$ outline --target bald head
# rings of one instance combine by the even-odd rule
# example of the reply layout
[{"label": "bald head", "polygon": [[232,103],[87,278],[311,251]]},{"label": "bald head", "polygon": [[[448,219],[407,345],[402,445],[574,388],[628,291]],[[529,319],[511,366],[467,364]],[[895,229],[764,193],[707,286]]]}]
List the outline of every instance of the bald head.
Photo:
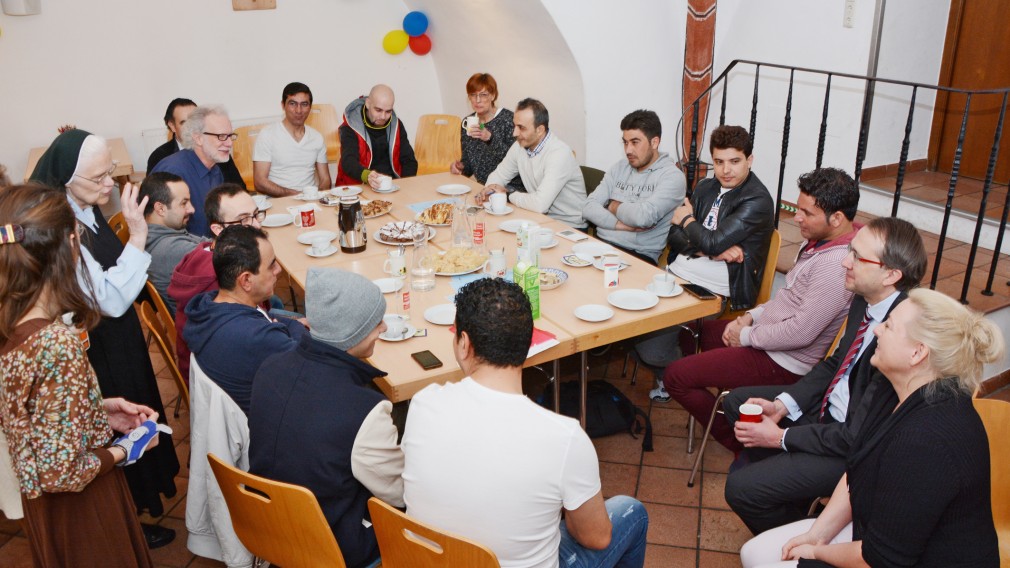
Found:
[{"label": "bald head", "polygon": [[376,126],[383,126],[387,124],[391,117],[395,100],[394,94],[391,88],[386,85],[380,84],[374,86],[370,91],[365,102],[365,106],[369,122]]}]

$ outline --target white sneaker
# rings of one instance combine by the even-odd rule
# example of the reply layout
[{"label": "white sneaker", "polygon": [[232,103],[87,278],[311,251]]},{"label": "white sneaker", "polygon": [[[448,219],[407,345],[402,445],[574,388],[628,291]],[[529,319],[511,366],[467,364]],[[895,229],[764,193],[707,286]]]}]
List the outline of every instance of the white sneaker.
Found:
[{"label": "white sneaker", "polygon": [[671,396],[667,392],[662,382],[657,380],[658,387],[654,389],[650,390],[649,396],[652,401],[664,403],[671,401]]}]

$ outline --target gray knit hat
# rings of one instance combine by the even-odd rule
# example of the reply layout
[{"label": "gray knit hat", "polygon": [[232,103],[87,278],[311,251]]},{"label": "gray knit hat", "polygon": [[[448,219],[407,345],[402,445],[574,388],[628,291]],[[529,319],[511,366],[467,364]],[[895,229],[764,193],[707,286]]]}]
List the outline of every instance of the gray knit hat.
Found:
[{"label": "gray knit hat", "polygon": [[387,305],[379,288],[369,280],[357,274],[333,268],[309,268],[306,279],[305,300],[307,318],[311,336],[315,339],[345,351],[361,342],[381,323]]}]

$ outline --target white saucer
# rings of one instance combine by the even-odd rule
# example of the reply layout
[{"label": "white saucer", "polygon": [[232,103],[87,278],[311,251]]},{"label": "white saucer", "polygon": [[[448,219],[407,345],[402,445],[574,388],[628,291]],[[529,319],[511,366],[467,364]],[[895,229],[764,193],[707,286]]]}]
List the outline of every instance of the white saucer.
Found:
[{"label": "white saucer", "polygon": [[523,221],[529,223],[536,226],[537,222],[526,219],[510,219],[503,222],[499,224],[499,229],[506,232],[511,233],[516,233],[522,225]]},{"label": "white saucer", "polygon": [[285,213],[279,213],[267,215],[261,224],[263,227],[272,228],[285,226],[291,224],[293,221],[292,215]]},{"label": "white saucer", "polygon": [[390,189],[386,190],[372,188],[372,190],[378,193],[385,194],[392,193],[399,190],[400,189],[397,185],[393,185]]},{"label": "white saucer", "polygon": [[388,330],[384,333],[379,335],[378,337],[383,340],[389,342],[398,342],[413,338],[417,331],[417,329],[413,326],[408,323],[405,328],[405,332],[402,336],[398,337],[387,337]]},{"label": "white saucer", "polygon": [[319,192],[313,197],[309,197],[302,193],[292,196],[294,199],[302,201],[316,201],[326,192]]},{"label": "white saucer", "polygon": [[423,315],[428,322],[438,325],[448,326],[453,324],[455,319],[456,308],[454,304],[446,304],[434,305],[426,310]]},{"label": "white saucer", "polygon": [[392,293],[398,291],[403,288],[404,282],[402,278],[391,278],[382,278],[373,280],[371,281],[379,287],[380,291],[384,294]]},{"label": "white saucer", "polygon": [[635,289],[623,289],[609,293],[606,300],[612,305],[622,309],[635,311],[648,309],[653,307],[658,304],[658,297],[654,294],[645,290]]},{"label": "white saucer", "polygon": [[330,189],[329,192],[330,194],[336,197],[347,197],[356,195],[360,194],[363,190],[359,187],[353,186],[341,186]]},{"label": "white saucer", "polygon": [[324,251],[324,252],[320,254],[314,253],[311,247],[305,250],[306,254],[311,257],[316,258],[324,258],[333,255],[340,249],[336,246],[331,244],[331,246]]},{"label": "white saucer", "polygon": [[[594,259],[593,264],[594,267],[600,270],[604,270],[605,268],[603,262],[604,257],[601,257]],[[625,269],[630,267],[630,264],[621,260],[620,265],[618,270],[621,271]]]},{"label": "white saucer", "polygon": [[576,307],[573,314],[580,319],[590,322],[601,322],[610,319],[614,314],[613,310],[606,306],[597,304],[587,304]]},{"label": "white saucer", "polygon": [[311,245],[314,239],[322,237],[328,237],[331,241],[336,239],[338,235],[334,232],[326,230],[313,230],[298,235],[297,240],[300,244]]},{"label": "white saucer", "polygon": [[498,216],[504,216],[510,214],[514,211],[514,207],[506,205],[504,212],[497,213],[492,210],[489,205],[485,205],[484,209],[489,215]]},{"label": "white saucer", "polygon": [[611,254],[618,254],[618,251],[609,245],[600,242],[592,241],[587,242],[583,242],[573,245],[572,252],[577,253],[584,253],[596,257]]},{"label": "white saucer", "polygon": [[446,184],[438,187],[436,191],[441,194],[453,196],[458,195],[463,195],[468,193],[473,189],[469,186],[464,184]]},{"label": "white saucer", "polygon": [[676,284],[672,292],[665,294],[659,292],[655,290],[654,283],[649,283],[645,288],[645,290],[654,294],[659,297],[666,298],[675,297],[683,293],[683,288],[678,284]]}]

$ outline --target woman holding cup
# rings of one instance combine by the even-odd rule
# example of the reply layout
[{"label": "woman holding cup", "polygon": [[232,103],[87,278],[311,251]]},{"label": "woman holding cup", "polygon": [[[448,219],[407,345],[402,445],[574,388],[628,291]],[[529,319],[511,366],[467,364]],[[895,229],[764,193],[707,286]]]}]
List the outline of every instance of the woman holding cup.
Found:
[{"label": "woman holding cup", "polygon": [[846,470],[823,513],[815,520],[805,520],[769,530],[748,542],[741,551],[742,566],[873,566],[998,567],[999,555],[990,502],[990,461],[986,433],[969,396],[980,383],[983,364],[1000,359],[1006,345],[995,324],[939,292],[916,288],[874,332],[879,343],[870,362],[886,379],[850,449]]},{"label": "woman holding cup", "polygon": [[[450,164],[450,172],[468,177],[473,176],[480,184],[485,184],[488,177],[503,159],[514,141],[513,134],[513,111],[495,106],[498,95],[496,80],[488,73],[476,73],[467,81],[466,88],[469,101],[474,112],[463,119],[461,138],[462,157],[460,161]],[[507,185],[513,189],[523,189],[522,182],[518,175]]]}]

